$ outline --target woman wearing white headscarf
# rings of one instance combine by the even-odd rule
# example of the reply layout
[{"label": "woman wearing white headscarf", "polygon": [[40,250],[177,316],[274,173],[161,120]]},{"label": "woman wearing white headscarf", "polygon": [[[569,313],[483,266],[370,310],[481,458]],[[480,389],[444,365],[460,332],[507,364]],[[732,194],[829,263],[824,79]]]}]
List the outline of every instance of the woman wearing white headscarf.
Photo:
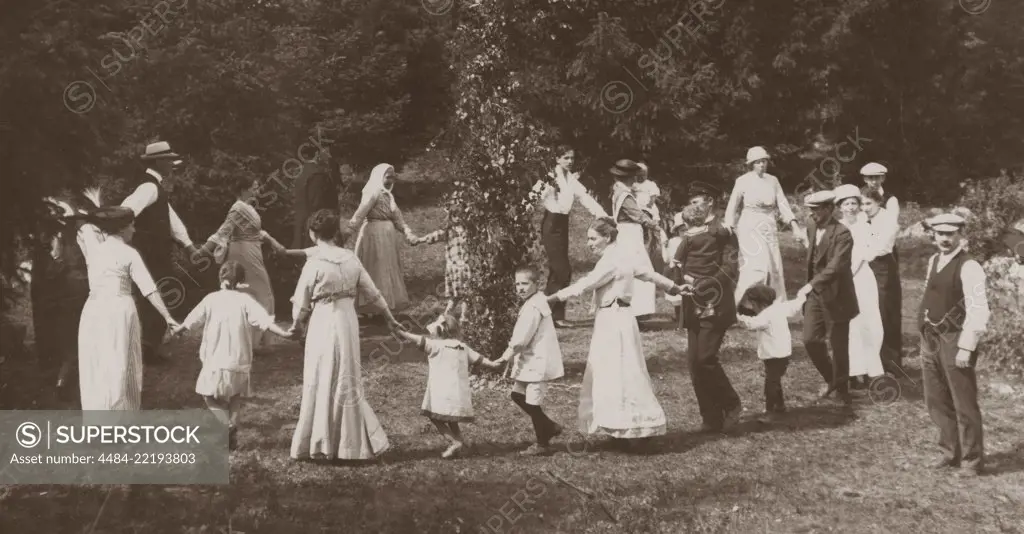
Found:
[{"label": "woman wearing white headscarf", "polygon": [[727,206],[723,224],[737,236],[740,252],[739,273],[734,295],[737,303],[749,287],[759,283],[767,285],[774,289],[779,300],[786,298],[782,259],[777,232],[778,222],[791,228],[795,237],[806,246],[805,239],[777,178],[766,172],[770,158],[764,147],[753,147],[747,151],[746,161],[752,170],[737,178]]},{"label": "woman wearing white headscarf", "polygon": [[[361,203],[349,222],[349,230],[358,231],[355,247],[355,253],[392,311],[399,311],[409,306],[410,302],[404,279],[400,248],[402,237],[410,244],[418,240],[406,224],[391,192],[395,178],[394,166],[383,163],[375,166],[367,183],[363,188]],[[362,314],[377,313],[373,302],[366,301],[360,297],[357,310]]]}]

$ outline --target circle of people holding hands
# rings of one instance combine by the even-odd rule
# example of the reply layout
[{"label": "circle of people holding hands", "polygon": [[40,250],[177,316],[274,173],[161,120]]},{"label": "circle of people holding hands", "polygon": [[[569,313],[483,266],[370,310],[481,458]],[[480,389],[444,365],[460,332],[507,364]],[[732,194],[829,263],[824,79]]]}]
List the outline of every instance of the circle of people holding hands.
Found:
[{"label": "circle of people holding hands", "polygon": [[[77,352],[82,410],[139,410],[144,363],[159,363],[164,335],[202,329],[201,369],[194,389],[228,428],[231,448],[237,446],[240,408],[251,393],[253,350],[264,342],[265,332],[304,342],[302,399],[289,453],[292,459],[362,460],[377,457],[391,445],[363,391],[360,362],[360,318],[382,315],[393,331],[425,353],[429,369],[421,411],[449,442],[441,457],[457,456],[467,445],[459,425],[474,419],[470,379],[471,365],[507,370],[514,382],[510,398],[531,420],[536,439],[522,455],[554,453],[551,443],[564,429],[542,410],[549,385],[565,375],[556,329],[566,327],[565,302],[592,292],[593,333],[579,400],[577,430],[587,435],[607,435],[624,448],[640,448],[647,438],[666,434],[666,416],[652,388],[639,328],[654,313],[658,288],[665,292],[687,337],[687,361],[705,432],[725,432],[739,421],[743,406],[717,356],[728,329],[738,326],[757,332],[757,354],[764,364],[764,411],[758,419],[769,424],[787,410],[782,381],[793,354],[789,320],[803,312],[803,347],[823,379],[821,398],[850,409],[852,389],[863,389],[887,370],[901,372],[901,291],[897,249],[899,202],[883,190],[887,169],[875,162],[862,167],[865,186],[848,185],[807,195],[803,200],[811,215],[802,229],[776,177],[767,173],[770,156],[762,147],[750,148],[745,159],[751,170],[737,179],[722,217],[715,212],[720,193],[708,184],[693,184],[688,204],[674,216],[666,234],[655,201],[660,192],[642,163],[621,159],[608,171],[614,178],[610,215],[585,189],[572,169],[575,151],[563,146],[549,180],[539,180],[533,190],[542,209],[541,236],[549,265],[543,289],[540,269],[526,264],[515,272],[514,286],[522,304],[506,350],[497,359],[486,358],[458,339],[471,288],[465,229],[450,212],[443,228],[419,238],[406,223],[392,193],[396,177],[392,165],[374,167],[355,214],[344,223],[332,209],[314,212],[306,224],[313,247],[287,248],[263,230],[259,213],[251,205],[260,185],[250,178],[237,181],[238,197],[220,228],[198,248],[168,202],[163,182],[182,161],[165,141],[149,145],[143,158],[148,167],[136,190],[117,207],[103,207],[95,194],[86,202],[54,200],[83,255],[89,286],[79,308]],[[926,406],[940,433],[938,467],[963,466],[965,472],[979,473],[984,459],[975,370],[978,341],[989,320],[984,273],[960,240],[965,219],[952,213],[926,220],[938,250],[929,263],[919,321]],[[401,242],[412,244],[446,243],[445,310],[423,335],[405,330],[393,315],[410,304],[402,273]],[[195,257],[210,255],[219,262],[220,289],[205,296],[180,324],[170,315],[155,282],[173,273],[172,245],[176,241]],[[306,259],[291,300],[293,323],[286,330],[274,324],[274,298],[261,249],[265,243],[277,253]],[[596,217],[585,238],[597,261],[592,271],[573,282],[568,252],[570,211],[577,200]],[[806,283],[787,298],[778,234],[779,222],[806,247]],[[343,246],[350,235],[355,241],[351,250]]]}]

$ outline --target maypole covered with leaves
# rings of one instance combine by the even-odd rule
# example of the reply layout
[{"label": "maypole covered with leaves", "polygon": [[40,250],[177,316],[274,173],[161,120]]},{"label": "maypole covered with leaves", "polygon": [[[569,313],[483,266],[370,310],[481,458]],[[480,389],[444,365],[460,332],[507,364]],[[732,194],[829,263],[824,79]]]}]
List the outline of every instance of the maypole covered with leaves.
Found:
[{"label": "maypole covered with leaves", "polygon": [[466,341],[486,354],[499,355],[507,344],[518,310],[513,281],[515,269],[520,265],[536,262],[537,229],[533,221],[531,190],[537,179],[547,175],[553,155],[542,128],[524,112],[522,86],[517,80],[517,62],[509,55],[508,28],[516,22],[514,9],[502,2],[485,2],[455,9],[457,28],[456,37],[450,45],[457,72],[457,106],[450,131],[451,152],[456,176],[448,202],[448,209],[463,222],[467,231],[467,249],[472,276],[471,312],[462,328]]}]

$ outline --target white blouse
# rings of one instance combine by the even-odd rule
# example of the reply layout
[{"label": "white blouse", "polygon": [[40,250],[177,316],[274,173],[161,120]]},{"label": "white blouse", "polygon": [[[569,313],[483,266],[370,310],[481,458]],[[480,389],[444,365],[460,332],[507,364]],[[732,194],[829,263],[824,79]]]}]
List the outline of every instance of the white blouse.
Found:
[{"label": "white blouse", "polygon": [[667,291],[676,286],[673,281],[639,264],[632,256],[619,249],[618,245],[612,244],[607,247],[592,271],[574,283],[556,293],[558,299],[564,301],[571,297],[577,297],[589,290],[594,290],[594,305],[598,307],[610,307],[618,298],[631,303],[634,277],[644,282],[650,282]]},{"label": "white blouse", "polygon": [[778,180],[775,176],[765,173],[762,178],[752,171],[737,178],[727,206],[724,221],[727,226],[735,227],[742,211],[750,210],[765,213],[777,214],[784,225],[789,225],[796,219]]},{"label": "white blouse", "polygon": [[132,283],[136,285],[143,296],[147,296],[157,290],[157,286],[137,250],[124,242],[121,237],[105,234],[92,224],[84,224],[78,231],[77,240],[85,259],[91,297],[106,296],[130,296]]}]

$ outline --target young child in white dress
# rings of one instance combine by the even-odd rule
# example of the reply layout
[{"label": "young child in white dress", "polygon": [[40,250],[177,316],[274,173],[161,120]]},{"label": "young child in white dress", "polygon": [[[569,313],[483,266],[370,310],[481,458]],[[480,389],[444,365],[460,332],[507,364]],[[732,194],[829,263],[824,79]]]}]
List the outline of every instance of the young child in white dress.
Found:
[{"label": "young child in white dress", "polygon": [[782,385],[782,379],[788,367],[792,353],[792,340],[789,328],[789,319],[798,315],[806,298],[800,297],[790,301],[781,300],[777,303],[775,289],[763,284],[755,284],[746,290],[737,307],[738,322],[748,329],[758,331],[758,357],[764,362],[765,372],[764,388],[766,408],[761,420],[765,422],[771,421],[786,411]]},{"label": "young child in white dress", "polygon": [[202,395],[208,407],[229,429],[229,448],[234,449],[236,445],[237,423],[243,397],[251,395],[250,376],[252,362],[253,336],[252,327],[268,330],[281,337],[290,338],[293,334],[275,325],[270,315],[252,296],[236,289],[245,279],[245,270],[237,261],[227,261],[220,267],[219,274],[221,289],[206,296],[188,315],[181,325],[173,330],[174,336],[200,325],[204,326],[199,355],[203,365],[196,383],[196,393]]},{"label": "young child in white dress", "polygon": [[456,338],[458,326],[454,317],[447,314],[427,327],[430,337],[413,334],[400,328],[394,329],[395,333],[412,342],[427,354],[429,363],[427,384],[420,413],[429,418],[441,434],[449,439],[451,445],[440,455],[446,459],[452,457],[466,445],[459,426],[459,422],[472,422],[474,418],[469,373],[470,365],[479,364],[491,368],[497,368],[501,365],[485,358]]},{"label": "young child in white dress", "polygon": [[525,455],[542,455],[550,452],[549,444],[551,439],[561,434],[563,429],[546,415],[542,408],[548,382],[561,378],[564,374],[562,355],[546,295],[539,291],[540,274],[536,268],[531,266],[518,269],[515,275],[515,286],[517,295],[523,302],[507,348],[502,357],[494,362],[502,364],[514,356],[515,360],[511,367],[511,377],[516,381],[510,398],[531,418],[537,441],[520,454]]}]

